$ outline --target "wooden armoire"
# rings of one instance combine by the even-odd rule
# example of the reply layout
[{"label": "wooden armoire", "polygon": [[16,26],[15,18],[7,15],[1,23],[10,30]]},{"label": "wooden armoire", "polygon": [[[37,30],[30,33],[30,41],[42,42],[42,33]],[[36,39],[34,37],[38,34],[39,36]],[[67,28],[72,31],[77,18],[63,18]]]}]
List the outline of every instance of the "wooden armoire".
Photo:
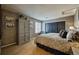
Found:
[{"label": "wooden armoire", "polygon": [[29,17],[23,16],[25,15],[21,15],[19,16],[18,25],[18,42],[19,46],[21,44],[27,43],[30,39],[30,22],[28,18]]}]

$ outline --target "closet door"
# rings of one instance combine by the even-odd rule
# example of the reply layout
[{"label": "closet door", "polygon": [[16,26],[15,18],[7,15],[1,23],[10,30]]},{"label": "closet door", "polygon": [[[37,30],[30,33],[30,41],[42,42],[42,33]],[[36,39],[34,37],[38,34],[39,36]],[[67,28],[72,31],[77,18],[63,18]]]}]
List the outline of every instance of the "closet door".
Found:
[{"label": "closet door", "polygon": [[30,21],[27,19],[25,19],[24,28],[24,38],[25,36],[24,40],[25,38],[25,43],[27,43],[30,39]]},{"label": "closet door", "polygon": [[28,31],[30,31],[29,27],[30,29],[29,24],[29,20],[25,19],[27,18],[22,17],[20,18],[19,19],[19,30],[18,28],[19,31],[18,36],[19,34],[18,44],[23,44],[29,41],[30,39],[30,32]]},{"label": "closet door", "polygon": [[22,18],[20,18],[19,21],[19,31],[18,35],[19,33],[19,38],[18,42],[19,44],[23,44],[25,42],[24,35],[25,37],[24,32],[24,27],[25,23],[24,25],[25,20]]}]

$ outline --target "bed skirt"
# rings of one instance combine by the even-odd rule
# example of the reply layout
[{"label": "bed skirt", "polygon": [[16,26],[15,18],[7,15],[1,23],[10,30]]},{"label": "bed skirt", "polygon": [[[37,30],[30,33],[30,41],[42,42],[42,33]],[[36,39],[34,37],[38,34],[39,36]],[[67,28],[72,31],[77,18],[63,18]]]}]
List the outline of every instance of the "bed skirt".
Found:
[{"label": "bed skirt", "polygon": [[43,45],[39,43],[36,43],[37,47],[44,49],[46,51],[50,52],[51,54],[58,55],[69,55],[69,54],[62,52],[53,48],[48,47]]}]

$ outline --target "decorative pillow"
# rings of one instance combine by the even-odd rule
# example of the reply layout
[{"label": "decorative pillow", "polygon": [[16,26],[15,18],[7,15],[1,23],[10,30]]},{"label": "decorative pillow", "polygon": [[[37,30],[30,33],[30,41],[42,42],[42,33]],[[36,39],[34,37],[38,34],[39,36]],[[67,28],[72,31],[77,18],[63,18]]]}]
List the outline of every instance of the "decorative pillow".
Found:
[{"label": "decorative pillow", "polygon": [[74,34],[78,36],[79,36],[79,32],[78,31]]},{"label": "decorative pillow", "polygon": [[66,38],[67,34],[67,31],[64,30],[62,33],[62,38]]},{"label": "decorative pillow", "polygon": [[73,31],[69,31],[67,35],[67,40],[72,40],[73,39],[73,35],[76,33]]},{"label": "decorative pillow", "polygon": [[79,32],[77,31],[73,36],[73,40],[76,41],[78,41],[79,43]]},{"label": "decorative pillow", "polygon": [[60,36],[62,36],[62,32],[65,30],[60,30],[59,35]]}]

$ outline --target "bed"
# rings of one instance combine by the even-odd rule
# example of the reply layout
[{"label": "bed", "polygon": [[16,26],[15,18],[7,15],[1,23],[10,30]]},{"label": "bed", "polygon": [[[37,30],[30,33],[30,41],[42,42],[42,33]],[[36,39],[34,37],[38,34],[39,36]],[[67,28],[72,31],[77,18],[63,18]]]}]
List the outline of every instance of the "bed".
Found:
[{"label": "bed", "polygon": [[70,44],[66,38],[61,38],[59,35],[59,33],[50,33],[46,34],[42,34],[37,37],[36,36],[35,43],[37,46],[38,47],[39,47],[45,50],[51,52],[49,53],[53,53],[57,55],[67,55],[71,54],[70,49]]}]

